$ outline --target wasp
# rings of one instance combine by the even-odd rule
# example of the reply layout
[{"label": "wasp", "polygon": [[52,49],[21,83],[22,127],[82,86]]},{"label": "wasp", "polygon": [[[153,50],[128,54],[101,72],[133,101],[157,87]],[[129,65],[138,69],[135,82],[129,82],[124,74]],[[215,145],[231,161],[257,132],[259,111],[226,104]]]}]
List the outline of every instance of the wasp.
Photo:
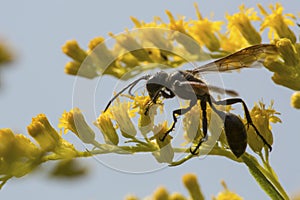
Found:
[{"label": "wasp", "polygon": [[[161,97],[168,99],[176,97],[176,96],[185,100],[189,100],[189,105],[185,108],[181,108],[174,110],[172,114],[173,118],[173,122],[170,128],[165,133],[161,139],[163,141],[169,133],[173,131],[177,122],[177,116],[183,115],[192,109],[192,107],[196,105],[199,99],[202,113],[202,126],[203,136],[194,148],[190,147],[190,152],[194,155],[196,155],[202,143],[208,140],[207,131],[208,133],[207,107],[207,103],[216,114],[224,120],[224,130],[229,147],[233,154],[238,158],[245,152],[247,145],[247,134],[245,125],[237,115],[222,111],[216,108],[216,105],[231,105],[239,103],[242,105],[247,123],[247,127],[252,126],[258,136],[271,151],[272,147],[261,134],[253,122],[246,104],[242,98],[230,98],[222,100],[216,100],[210,95],[210,91],[221,92],[220,88],[212,86],[208,86],[205,82],[198,77],[201,73],[212,72],[225,72],[245,68],[250,68],[262,63],[268,55],[276,54],[277,50],[276,46],[271,44],[259,44],[248,47],[222,58],[191,70],[179,70],[172,73],[168,73],[164,71],[160,71],[153,75],[145,75],[134,81],[117,93],[108,103],[104,111],[105,112],[116,98],[128,89],[128,93],[132,96],[132,90],[139,81],[146,80],[146,89],[151,100],[147,107],[145,114],[147,114],[150,104],[155,104],[157,100]],[[232,96],[238,95],[235,91],[225,89],[224,92]]]}]

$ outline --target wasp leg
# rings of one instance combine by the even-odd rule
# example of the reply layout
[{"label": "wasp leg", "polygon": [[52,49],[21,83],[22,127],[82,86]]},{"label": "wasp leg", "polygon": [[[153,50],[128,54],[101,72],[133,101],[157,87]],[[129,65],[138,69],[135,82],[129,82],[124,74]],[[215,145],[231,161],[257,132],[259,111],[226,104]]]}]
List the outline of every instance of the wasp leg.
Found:
[{"label": "wasp leg", "polygon": [[146,106],[144,114],[147,115],[149,111],[151,104],[152,103],[156,103],[157,100],[160,95],[161,95],[165,98],[173,98],[175,95],[172,91],[166,88],[166,90],[170,93],[165,92],[164,90],[160,90],[156,92],[156,93],[149,103]]},{"label": "wasp leg", "polygon": [[203,142],[207,141],[208,137],[207,139],[207,125],[208,127],[207,120],[207,113],[206,111],[207,107],[206,100],[202,100],[201,102],[202,118],[202,125],[203,137],[202,137],[197,145],[193,151],[191,147],[190,149],[190,153],[194,155],[195,155],[199,154],[197,152]]},{"label": "wasp leg", "polygon": [[214,100],[213,103],[217,105],[230,105],[238,103],[240,103],[244,106],[243,107],[245,114],[248,126],[251,125],[254,129],[256,134],[261,138],[265,145],[267,145],[270,151],[272,151],[272,147],[271,146],[266,140],[260,133],[256,127],[253,123],[252,119],[251,118],[250,113],[245,102],[242,99],[238,98],[230,98],[232,99],[228,99],[217,101]]},{"label": "wasp leg", "polygon": [[189,106],[186,108],[178,109],[173,111],[173,123],[171,127],[164,135],[161,139],[161,141],[164,141],[167,136],[174,128],[176,123],[177,123],[177,119],[176,115],[182,115],[186,113],[191,110],[192,107],[196,105],[197,101],[196,97],[195,99],[191,99]]}]

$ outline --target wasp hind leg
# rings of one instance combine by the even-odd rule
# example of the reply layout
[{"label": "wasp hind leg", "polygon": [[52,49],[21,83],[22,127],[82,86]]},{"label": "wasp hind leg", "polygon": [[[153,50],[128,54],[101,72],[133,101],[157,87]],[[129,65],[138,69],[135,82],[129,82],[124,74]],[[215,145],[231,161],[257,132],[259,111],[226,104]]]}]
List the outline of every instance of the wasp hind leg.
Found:
[{"label": "wasp hind leg", "polygon": [[192,150],[192,146],[190,149],[190,153],[194,155],[198,155],[198,154],[197,150],[198,151],[200,147],[203,142],[207,141],[208,137],[207,139],[207,130],[208,124],[207,119],[207,115],[206,108],[207,110],[207,105],[205,100],[202,100],[201,102],[202,118],[202,126],[203,136],[200,140],[195,148],[195,149]]},{"label": "wasp hind leg", "polygon": [[256,134],[261,138],[265,145],[267,145],[270,151],[272,151],[272,147],[271,146],[261,134],[258,130],[256,126],[254,125],[250,115],[250,113],[245,102],[240,98],[230,98],[232,99],[228,99],[217,101],[214,100],[213,103],[217,105],[230,105],[238,103],[240,103],[244,106],[243,107],[245,114],[245,115],[247,122],[248,127],[249,125],[253,127],[255,131]]}]

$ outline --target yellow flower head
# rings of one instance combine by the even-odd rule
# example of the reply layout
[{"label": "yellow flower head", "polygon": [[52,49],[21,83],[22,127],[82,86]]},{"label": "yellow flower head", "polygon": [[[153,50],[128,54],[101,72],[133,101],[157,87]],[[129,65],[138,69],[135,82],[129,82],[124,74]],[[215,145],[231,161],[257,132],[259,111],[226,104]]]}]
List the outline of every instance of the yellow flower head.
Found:
[{"label": "yellow flower head", "polygon": [[168,129],[167,123],[165,120],[164,123],[159,125],[155,126],[153,131],[155,140],[156,140],[156,144],[159,146],[159,150],[157,151],[152,153],[158,162],[163,163],[170,163],[173,161],[174,155],[174,151],[171,145],[171,141],[172,137],[169,135],[168,134],[166,138],[165,135],[165,134]]},{"label": "yellow flower head", "polygon": [[48,120],[44,114],[40,114],[36,116],[38,117],[32,118],[32,122],[27,128],[29,134],[38,142],[40,146],[43,151],[54,151],[61,139],[60,135],[57,132],[50,124]]},{"label": "yellow flower head", "polygon": [[[271,102],[271,105],[267,108],[264,106],[266,105],[261,102],[258,103],[260,104],[256,104],[250,112],[251,117],[253,121],[253,122],[259,131],[261,135],[265,138],[269,145],[272,145],[273,141],[273,136],[271,131],[272,127],[271,128],[270,122],[275,123],[281,122],[280,118],[276,116],[280,114],[274,109],[273,108],[273,102]],[[252,128],[248,128],[248,143],[252,150],[256,152],[261,152],[261,151],[264,146],[264,142],[260,139]]]},{"label": "yellow flower head", "polygon": [[266,10],[259,4],[257,5],[261,12],[261,13],[265,18],[262,23],[260,29],[263,30],[268,27],[270,28],[269,34],[268,34],[270,39],[279,38],[286,38],[290,39],[292,43],[296,43],[296,37],[295,35],[288,26],[294,26],[295,24],[293,20],[297,19],[296,18],[293,14],[287,13],[289,14],[283,14],[283,8],[280,3],[276,3],[274,7],[274,5],[270,5],[269,7],[273,13],[269,14],[268,14]]},{"label": "yellow flower head", "polygon": [[237,194],[229,190],[226,185],[225,182],[222,181],[221,184],[223,185],[224,189],[224,191],[220,192],[216,198],[213,199],[215,200],[240,200],[244,199]]},{"label": "yellow flower head", "polygon": [[137,133],[137,131],[132,121],[131,122],[131,117],[134,117],[136,113],[136,110],[129,109],[131,105],[130,102],[120,102],[117,98],[116,104],[108,109],[111,111],[112,117],[117,123],[117,124],[119,127],[123,136],[129,138],[135,137]]},{"label": "yellow flower head", "polygon": [[180,17],[180,19],[179,20],[175,20],[174,16],[172,14],[169,10],[167,10],[165,11],[168,16],[170,21],[169,28],[172,30],[178,31],[182,33],[186,34],[186,29],[188,25],[188,23],[186,22],[184,22],[184,17]]},{"label": "yellow flower head", "polygon": [[107,144],[112,144],[117,145],[119,142],[119,138],[113,125],[111,118],[112,117],[110,112],[108,111],[107,111],[103,113],[98,117],[96,122],[95,123],[95,124],[101,131],[103,135],[104,139]]},{"label": "yellow flower head", "polygon": [[79,61],[77,62],[82,63],[87,56],[87,54],[84,50],[80,48],[76,40],[70,40],[66,42],[65,45],[63,45],[62,49],[63,53],[64,53],[76,61]]},{"label": "yellow flower head", "polygon": [[300,49],[298,44],[292,44],[290,40],[286,38],[276,40],[275,43],[279,53],[280,53],[280,57],[273,57],[267,58],[265,62],[264,61],[264,66],[271,71],[274,72],[272,79],[276,84],[282,85],[291,89],[296,90],[300,90],[300,58],[299,53]]},{"label": "yellow flower head", "polygon": [[21,134],[16,134],[15,137],[15,151],[17,151],[20,156],[30,158],[28,159],[33,159],[38,157],[39,156],[41,152],[39,148],[28,138],[25,135]]},{"label": "yellow flower head", "polygon": [[[153,130],[154,124],[154,118],[156,114],[156,109],[159,105],[158,104],[152,105],[149,104],[151,99],[150,98],[147,94],[147,96],[139,96],[137,95],[134,97],[133,108],[139,108],[138,114],[140,115],[139,119],[138,120],[138,125],[140,132],[141,130],[142,135],[146,135],[148,133],[152,130]],[[147,114],[146,116],[145,113],[147,109],[149,110]]]},{"label": "yellow flower head", "polygon": [[109,33],[109,35],[115,39],[118,45],[129,52],[137,59],[141,62],[145,61],[150,62],[152,61],[146,49],[144,49],[142,44],[138,41],[136,39],[136,32],[128,32],[127,30],[126,34],[114,35],[113,33]]},{"label": "yellow flower head", "polygon": [[220,49],[220,41],[218,37],[216,37],[220,34],[220,30],[223,23],[222,21],[210,21],[209,19],[205,18],[202,17],[197,5],[196,3],[195,5],[196,12],[198,19],[199,20],[190,20],[189,25],[187,28],[188,31],[187,31],[189,35],[193,37],[200,45],[201,46],[205,46],[211,51],[216,51]]},{"label": "yellow flower head", "polygon": [[[98,45],[103,43],[104,41],[105,43],[105,38],[103,37],[97,37],[93,39],[89,42],[88,48],[89,46],[89,50],[94,50]],[[109,51],[108,49],[105,50]],[[106,45],[105,47],[107,48]]]},{"label": "yellow flower head", "polygon": [[73,75],[77,75],[81,65],[82,64],[76,61],[71,61],[69,62],[65,65],[64,72],[67,74]]},{"label": "yellow flower head", "polygon": [[295,92],[291,97],[291,106],[297,109],[300,109],[300,92],[298,91],[299,92]]},{"label": "yellow flower head", "polygon": [[79,138],[81,140],[85,143],[90,144],[94,143],[95,139],[95,134],[94,132],[85,121],[84,117],[79,108],[75,108],[70,111],[71,112],[66,112],[66,110],[63,114],[61,119],[60,117],[60,122],[58,126],[60,128],[64,128],[64,132],[66,133],[69,130],[76,134]]},{"label": "yellow flower head", "polygon": [[10,129],[6,128],[2,129],[0,129],[0,158],[3,157],[8,157],[12,154],[9,154],[12,152],[15,141],[15,137],[13,133]]},{"label": "yellow flower head", "polygon": [[190,195],[192,199],[195,199],[204,200],[203,194],[202,194],[199,183],[198,184],[197,176],[194,174],[185,174],[182,179],[183,183],[188,190]]},{"label": "yellow flower head", "polygon": [[[202,113],[199,105],[195,105],[190,111],[184,115],[183,122],[184,136],[187,142],[199,141],[200,136],[201,138],[203,137],[202,128]],[[210,113],[208,113],[208,116],[210,116]]]},{"label": "yellow flower head", "polygon": [[[241,12],[230,15],[226,15],[228,22],[227,28],[229,33],[230,33],[231,37],[238,39],[236,36],[240,35],[240,37],[245,39],[248,43],[252,45],[261,43],[261,38],[260,34],[256,31],[254,27],[252,26],[251,21],[256,21],[260,19],[257,15],[253,8],[246,9],[244,4],[243,4],[239,7],[240,11]],[[241,40],[240,38],[239,41]]]},{"label": "yellow flower head", "polygon": [[169,194],[166,188],[161,186],[162,187],[159,187],[154,191],[152,199],[155,200],[164,200],[169,199]]}]

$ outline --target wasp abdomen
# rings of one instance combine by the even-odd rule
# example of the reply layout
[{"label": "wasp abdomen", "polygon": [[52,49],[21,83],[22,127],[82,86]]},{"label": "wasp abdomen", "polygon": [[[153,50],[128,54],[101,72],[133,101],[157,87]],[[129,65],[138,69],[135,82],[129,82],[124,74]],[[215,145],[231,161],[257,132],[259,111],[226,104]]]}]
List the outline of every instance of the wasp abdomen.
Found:
[{"label": "wasp abdomen", "polygon": [[227,140],[229,146],[234,155],[238,158],[245,152],[247,145],[247,135],[245,127],[243,123],[240,118],[233,114],[229,113],[227,113],[225,117],[225,120],[224,127]]}]

